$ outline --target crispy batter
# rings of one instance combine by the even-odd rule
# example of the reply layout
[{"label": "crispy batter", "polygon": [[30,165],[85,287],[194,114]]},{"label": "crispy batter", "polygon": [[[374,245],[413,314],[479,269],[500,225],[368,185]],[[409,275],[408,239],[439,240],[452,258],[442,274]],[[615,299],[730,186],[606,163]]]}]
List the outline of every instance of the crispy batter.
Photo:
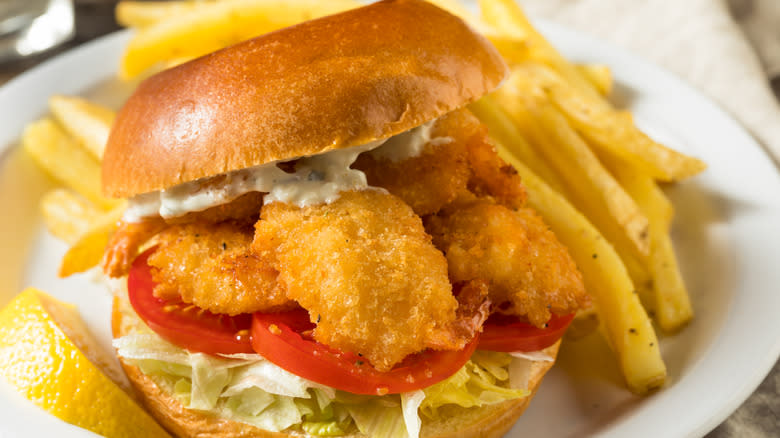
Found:
[{"label": "crispy batter", "polygon": [[250,192],[236,199],[229,203],[213,207],[203,211],[189,213],[181,217],[165,220],[159,218],[150,218],[137,223],[121,221],[108,243],[102,262],[104,273],[110,277],[117,278],[126,275],[140,248],[153,237],[166,228],[167,224],[176,224],[200,222],[211,223],[216,223],[228,220],[234,220],[245,221],[249,226],[257,220],[263,199],[263,193]]},{"label": "crispy batter", "polygon": [[[345,192],[334,203],[303,208],[275,202],[264,207],[257,225],[253,248],[260,255],[274,260],[274,266],[279,272],[278,282],[284,286],[289,297],[308,310],[312,321],[318,324],[313,334],[317,341],[335,348],[362,354],[379,370],[388,370],[406,356],[432,346],[443,349],[460,349],[474,336],[476,328],[467,333],[468,323],[458,322],[457,316],[472,320],[475,315],[456,315],[458,305],[447,276],[447,265],[444,257],[432,244],[419,219],[407,205],[393,195],[373,190]],[[480,310],[480,305],[472,305],[474,314]],[[441,332],[454,331],[449,337]]]},{"label": "crispy batter", "polygon": [[514,211],[486,199],[479,199],[449,207],[437,215],[426,218],[426,229],[433,237],[434,244],[446,254],[450,277],[453,282],[464,282],[479,279],[489,282],[489,296],[494,305],[494,309],[504,313],[525,316],[533,325],[542,326],[551,316],[551,311],[557,314],[569,314],[588,302],[581,276],[567,250],[555,237],[533,210],[525,208]]},{"label": "crispy batter", "polygon": [[167,226],[162,219],[156,218],[136,223],[120,222],[118,228],[111,237],[108,243],[103,257],[102,264],[103,270],[106,275],[113,278],[118,278],[126,275],[141,246]]},{"label": "crispy batter", "polygon": [[396,162],[385,159],[378,159],[367,153],[361,154],[353,167],[364,171],[370,185],[384,188],[409,204],[418,215],[423,216],[437,212],[444,206],[470,191],[479,196],[489,195],[511,208],[520,208],[525,200],[525,193],[518,174],[513,168],[498,157],[487,136],[487,128],[466,109],[460,109],[447,114],[436,121],[431,134],[432,138],[449,137],[453,141],[442,144],[428,144],[421,155]]},{"label": "crispy batter", "polygon": [[467,184],[472,172],[469,167],[466,145],[472,126],[466,123],[462,124],[457,122],[470,120],[462,114],[465,110],[447,114],[436,121],[432,129],[431,137],[450,137],[453,141],[442,144],[428,144],[421,155],[396,162],[386,159],[376,158],[369,153],[360,154],[353,167],[366,173],[368,185],[385,188],[411,206],[415,213],[421,216],[437,212],[442,207],[467,190]]},{"label": "crispy batter", "polygon": [[273,267],[250,250],[253,233],[252,226],[234,222],[223,222],[218,224],[198,223],[169,226],[157,236],[158,248],[149,258],[153,277],[158,284],[154,292],[156,296],[168,299],[180,297],[184,302],[191,303],[215,313],[235,314],[259,311],[275,311],[294,307],[295,303],[287,299],[284,291],[276,283],[277,272]]},{"label": "crispy batter", "polygon": [[464,341],[472,339],[475,333],[482,331],[483,324],[490,314],[491,302],[488,297],[489,291],[487,282],[478,279],[454,286],[457,294],[458,307],[456,311],[456,318],[454,322],[442,330],[435,331],[431,338],[429,348],[443,350],[450,349],[456,345],[464,345]]},{"label": "crispy batter", "polygon": [[517,209],[523,206],[526,198],[526,194],[519,175],[513,167],[505,162],[498,156],[494,147],[490,144],[487,132],[487,127],[479,124],[479,131],[470,137],[467,144],[468,159],[472,172],[468,185],[468,189],[477,196],[484,196],[488,195],[496,199],[500,203],[512,209]]},{"label": "crispy batter", "polygon": [[167,223],[172,224],[192,223],[196,222],[217,223],[230,220],[236,220],[244,222],[250,225],[254,223],[258,218],[263,202],[263,198],[264,194],[260,192],[249,192],[226,204],[218,205],[202,211],[189,213],[183,216],[166,220]]}]

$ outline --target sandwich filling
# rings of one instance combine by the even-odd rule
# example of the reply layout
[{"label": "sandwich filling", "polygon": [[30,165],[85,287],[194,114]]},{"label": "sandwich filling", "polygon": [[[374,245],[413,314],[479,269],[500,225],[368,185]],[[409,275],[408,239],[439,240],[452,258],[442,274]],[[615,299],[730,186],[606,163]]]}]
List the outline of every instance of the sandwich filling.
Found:
[{"label": "sandwich filling", "polygon": [[[263,400],[297,409],[297,421],[284,427],[261,424],[236,414],[235,418],[270,430],[305,427],[307,415],[315,423],[352,424],[365,433],[371,422],[367,406],[395,407],[405,435],[415,436],[419,426],[418,411],[434,416],[441,405],[480,406],[526,395],[523,384],[512,382],[512,363],[531,363],[506,353],[534,354],[559,339],[577,309],[588,304],[580,274],[566,250],[537,215],[524,206],[525,192],[515,171],[498,157],[482,124],[466,110],[457,110],[389,140],[234,172],[136,197],[107,250],[103,268],[111,278],[130,274],[130,304],[159,338],[130,338],[118,341],[119,353],[153,374],[167,375],[169,387],[193,408],[262,413],[263,409],[241,398],[262,390],[276,398]],[[285,401],[266,387],[249,385],[240,377],[268,363],[307,382],[306,390]],[[203,320],[212,343],[183,336],[191,318]],[[204,352],[211,368],[226,370],[205,387],[199,360]],[[144,353],[160,348],[168,352],[172,343],[179,351],[174,355]],[[340,401],[361,394],[354,406]]]},{"label": "sandwich filling", "polygon": [[[513,354],[478,350],[462,368],[444,380],[421,390],[381,396],[353,394],[318,384],[289,372],[257,354],[228,354],[212,355],[189,351],[166,341],[139,322],[129,309],[130,303],[122,299],[123,322],[135,328],[113,342],[120,357],[139,368],[167,393],[173,395],[184,407],[210,413],[216,416],[252,425],[268,431],[297,431],[319,436],[336,436],[361,432],[367,436],[379,438],[417,438],[422,420],[435,420],[452,414],[451,408],[466,409],[522,398],[528,395],[529,376],[535,363],[554,360],[543,351],[531,353],[532,357],[517,357]],[[117,283],[118,290],[125,287]]]},{"label": "sandwich filling", "polygon": [[444,136],[432,137],[432,128],[436,120],[432,120],[410,130],[389,138],[378,140],[359,146],[335,150],[308,157],[303,157],[283,162],[273,162],[212,177],[184,183],[164,190],[140,194],[130,199],[123,218],[127,222],[141,222],[146,218],[160,217],[170,219],[229,203],[245,194],[255,192],[265,193],[264,203],[280,202],[303,207],[320,204],[329,204],[336,200],[342,192],[369,189],[364,172],[350,167],[361,153],[370,151],[371,156],[396,162],[420,155],[426,145],[438,145],[451,142],[452,138]]}]

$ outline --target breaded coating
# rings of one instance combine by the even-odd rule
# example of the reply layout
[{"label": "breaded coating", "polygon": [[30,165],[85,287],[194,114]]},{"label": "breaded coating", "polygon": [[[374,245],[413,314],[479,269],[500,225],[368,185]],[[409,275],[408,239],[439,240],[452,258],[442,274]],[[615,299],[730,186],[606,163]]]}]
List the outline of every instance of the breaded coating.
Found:
[{"label": "breaded coating", "polygon": [[140,222],[129,222],[121,221],[117,229],[112,235],[107,245],[102,261],[102,267],[105,274],[110,277],[117,278],[125,276],[128,272],[133,261],[137,255],[141,246],[167,226],[165,222],[160,218],[154,218]]},{"label": "breaded coating", "polygon": [[[430,236],[426,234],[419,217],[399,198],[376,189],[354,192],[345,192],[333,203],[302,208],[282,203],[272,203],[264,206],[257,224],[253,249],[261,256],[274,260],[274,266],[279,272],[278,282],[284,287],[288,296],[309,311],[312,322],[317,323],[313,336],[318,342],[345,351],[362,354],[375,368],[386,372],[408,355],[434,346],[441,349],[461,349],[474,336],[476,329],[464,334],[468,324],[458,323],[458,316],[467,319],[474,316],[456,314],[458,304],[447,276],[447,264],[443,255],[432,245]],[[480,312],[480,305],[473,305],[474,313]],[[442,331],[456,332],[449,336]]]},{"label": "breaded coating", "polygon": [[466,283],[456,284],[454,288],[457,297],[458,305],[455,322],[443,330],[436,331],[431,339],[429,348],[440,350],[452,349],[452,345],[462,345],[464,340],[471,340],[475,333],[481,332],[483,324],[491,312],[491,302],[488,297],[489,291],[487,282],[480,280],[473,280]]},{"label": "breaded coating", "polygon": [[[520,208],[525,200],[525,192],[515,168],[501,160],[488,140],[487,128],[465,108],[448,113],[438,119],[432,127],[431,137],[439,140],[427,144],[420,155],[395,162],[385,158],[376,158],[370,153],[361,154],[353,166],[366,174],[369,185],[384,188],[411,206],[417,215],[423,216],[438,212],[442,207],[471,192],[479,196],[489,195],[511,208]],[[450,138],[450,142],[440,143],[442,137]]]},{"label": "breaded coating", "polygon": [[445,253],[448,262],[450,279],[454,282],[481,280],[488,282],[490,299],[494,306],[494,311],[526,317],[532,324],[541,327],[549,320],[551,313],[562,314],[572,313],[588,302],[581,275],[567,250],[557,239],[533,210],[524,207],[515,211],[486,199],[479,199],[449,207],[437,215],[426,218],[426,229],[433,237],[434,244]]},{"label": "breaded coating", "polygon": [[526,192],[519,175],[515,169],[498,156],[494,147],[489,141],[487,127],[480,124],[478,133],[470,137],[467,146],[469,164],[472,171],[472,176],[469,181],[468,186],[469,191],[478,196],[491,196],[499,203],[513,209],[522,207],[526,199]]},{"label": "breaded coating", "polygon": [[434,213],[463,193],[467,191],[467,184],[472,173],[469,167],[466,145],[473,127],[467,124],[457,124],[462,120],[468,121],[469,113],[463,109],[443,116],[432,126],[431,138],[449,137],[451,141],[441,144],[427,144],[420,155],[395,162],[385,158],[377,158],[369,153],[362,153],[352,167],[364,171],[369,185],[384,188],[411,206],[415,213],[421,216]]},{"label": "breaded coating", "polygon": [[226,204],[218,205],[199,212],[192,212],[180,217],[168,219],[165,221],[170,224],[176,224],[198,222],[217,223],[230,220],[248,221],[246,222],[252,224],[258,219],[260,211],[262,207],[264,194],[260,192],[250,192],[241,196]]},{"label": "breaded coating", "polygon": [[261,311],[277,311],[296,307],[295,303],[287,298],[284,291],[276,282],[277,271],[263,259],[252,252],[250,248],[253,237],[253,226],[234,222],[223,222],[218,224],[198,223],[169,226],[157,236],[158,247],[148,260],[154,279],[158,284],[154,292],[159,298],[172,299],[180,297],[184,301],[213,312],[233,315]]},{"label": "breaded coating", "polygon": [[200,212],[193,212],[180,217],[164,220],[160,217],[145,219],[140,222],[129,222],[121,221],[117,229],[111,237],[108,244],[103,258],[102,265],[105,274],[113,278],[117,278],[127,275],[132,262],[138,254],[140,248],[147,242],[170,224],[177,224],[199,222],[216,223],[228,220],[235,220],[244,221],[250,225],[257,220],[263,200],[263,193],[251,192],[241,196],[229,203],[213,207]]}]

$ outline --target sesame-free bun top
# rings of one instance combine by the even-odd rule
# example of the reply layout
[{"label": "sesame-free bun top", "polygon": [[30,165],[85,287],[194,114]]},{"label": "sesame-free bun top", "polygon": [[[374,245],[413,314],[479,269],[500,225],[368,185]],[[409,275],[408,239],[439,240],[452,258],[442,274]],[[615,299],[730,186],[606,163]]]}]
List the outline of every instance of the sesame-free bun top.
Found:
[{"label": "sesame-free bun top", "polygon": [[243,168],[362,144],[395,135],[463,106],[496,88],[508,73],[508,67],[490,42],[470,29],[462,20],[439,8],[419,0],[388,0],[276,31],[205,56],[157,74],[143,81],[119,112],[109,137],[103,160],[102,178],[104,194],[115,197],[128,197]]}]

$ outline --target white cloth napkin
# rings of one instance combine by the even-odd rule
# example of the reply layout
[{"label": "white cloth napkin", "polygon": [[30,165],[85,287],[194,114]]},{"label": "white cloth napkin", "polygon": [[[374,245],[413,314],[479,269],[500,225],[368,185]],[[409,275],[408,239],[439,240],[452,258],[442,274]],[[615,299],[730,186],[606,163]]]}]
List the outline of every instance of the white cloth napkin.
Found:
[{"label": "white cloth napkin", "polygon": [[780,75],[780,0],[658,0],[519,0],[529,15],[551,20],[626,48],[670,70],[716,101],[754,135],[776,162],[780,165],[780,108],[769,84],[770,75]]}]

